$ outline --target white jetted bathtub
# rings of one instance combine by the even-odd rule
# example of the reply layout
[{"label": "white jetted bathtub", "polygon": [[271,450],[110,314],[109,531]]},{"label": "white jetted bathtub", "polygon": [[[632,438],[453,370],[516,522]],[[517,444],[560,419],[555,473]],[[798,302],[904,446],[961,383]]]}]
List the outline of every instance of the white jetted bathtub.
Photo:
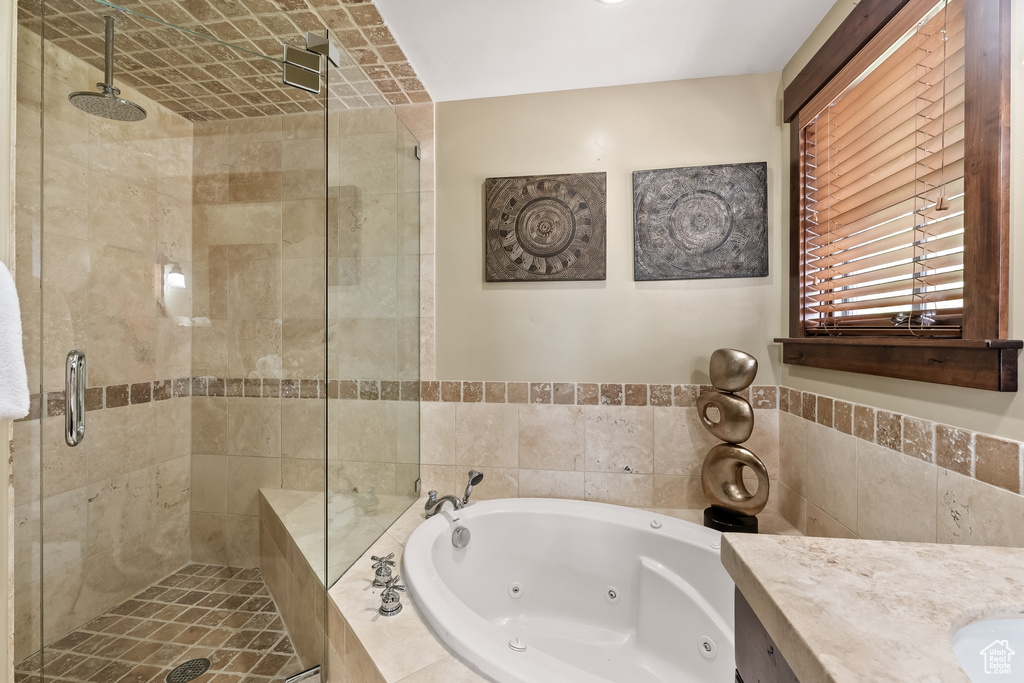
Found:
[{"label": "white jetted bathtub", "polygon": [[[617,683],[732,683],[734,679],[733,583],[720,562],[720,533],[677,519],[625,507],[570,500],[506,499],[475,503],[460,511],[446,510],[417,527],[405,548],[402,572],[412,600],[436,637],[476,670],[499,682],[613,681]],[[453,545],[453,531],[460,526],[470,531],[470,541],[462,550]]]}]

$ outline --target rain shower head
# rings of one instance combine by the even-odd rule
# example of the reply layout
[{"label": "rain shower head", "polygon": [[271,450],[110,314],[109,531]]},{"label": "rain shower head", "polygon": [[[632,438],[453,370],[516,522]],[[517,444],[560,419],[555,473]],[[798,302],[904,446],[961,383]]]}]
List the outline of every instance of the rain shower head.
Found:
[{"label": "rain shower head", "polygon": [[145,119],[148,113],[142,107],[119,97],[121,91],[113,86],[114,30],[114,18],[108,15],[104,17],[105,21],[105,67],[104,82],[96,84],[99,92],[84,91],[74,92],[69,95],[69,101],[78,108],[87,113],[113,120],[133,122]]}]

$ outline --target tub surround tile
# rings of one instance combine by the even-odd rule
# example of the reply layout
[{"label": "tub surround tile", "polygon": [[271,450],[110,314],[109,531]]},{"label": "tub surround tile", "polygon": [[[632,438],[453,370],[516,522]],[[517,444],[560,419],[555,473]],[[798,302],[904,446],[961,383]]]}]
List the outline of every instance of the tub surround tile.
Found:
[{"label": "tub surround tile", "polygon": [[518,440],[519,468],[538,470],[583,470],[584,464],[585,426],[584,408],[577,406],[540,406],[529,405],[518,408]]},{"label": "tub surround tile", "polygon": [[571,383],[563,383],[559,382],[552,385],[553,401],[556,405],[572,405],[576,403],[576,395],[575,384]]},{"label": "tub surround tile", "polygon": [[1015,493],[1020,493],[1020,444],[980,434],[975,437],[975,477],[979,480]]},{"label": "tub surround tile", "polygon": [[[863,538],[886,540],[936,542],[936,500],[937,470],[933,465],[881,446],[860,441],[857,445],[857,510],[856,533]],[[885,501],[900,501],[900,513],[896,515]]]},{"label": "tub surround tile", "polygon": [[529,403],[529,387],[528,383],[520,382],[507,382],[507,399],[509,403]]},{"label": "tub surround tile", "polygon": [[456,441],[456,463],[470,466],[481,465],[489,467],[512,468],[519,466],[518,447],[518,407],[513,404],[461,404],[457,406]]},{"label": "tub surround tile", "polygon": [[675,385],[673,389],[674,403],[675,407],[696,407],[697,393],[697,388],[693,385]]},{"label": "tub surround tile", "polygon": [[910,417],[903,416],[903,431],[902,453],[930,462],[935,462],[935,424],[928,421]]},{"label": "tub surround tile", "polygon": [[649,474],[653,472],[653,414],[650,410],[638,407],[615,407],[603,405],[585,408],[586,424],[585,440],[586,470],[596,472],[621,472],[639,474]]},{"label": "tub surround tile", "polygon": [[903,442],[902,431],[902,424],[901,415],[881,410],[876,412],[876,431],[875,442],[879,445],[897,451],[901,451]]},{"label": "tub surround tile", "polygon": [[519,496],[524,497],[551,498],[563,498],[581,500],[585,498],[585,476],[584,472],[519,469]]},{"label": "tub surround tile", "polygon": [[[816,424],[810,425],[806,435],[807,443],[816,444],[812,455],[809,449],[807,454],[808,462],[814,457],[814,467],[808,465],[805,477],[804,496],[810,504],[814,505],[839,522],[851,528],[858,528],[858,508],[861,503],[868,505],[872,501],[878,501],[872,489],[867,486],[864,499],[858,500],[858,443],[855,438]],[[882,512],[886,509],[884,505],[880,505]]]},{"label": "tub surround tile", "polygon": [[636,507],[652,507],[654,494],[653,475],[629,474],[617,472],[602,472],[586,471],[584,481],[585,485],[584,500]]},{"label": "tub surround tile", "polygon": [[549,383],[531,383],[529,391],[529,402],[533,404],[550,404],[552,401],[552,385]]},{"label": "tub surround tile", "polygon": [[487,403],[504,403],[506,400],[506,386],[504,382],[485,382],[485,395]]},{"label": "tub surround tile", "polygon": [[652,406],[667,407],[672,405],[672,385],[664,384],[654,384],[650,386],[650,403]]},{"label": "tub surround tile", "polygon": [[[821,405],[821,397],[780,387],[780,446],[779,505],[784,514],[808,534],[843,536],[850,535],[888,540],[1018,545],[1023,543],[994,519],[1000,513],[1012,519],[1021,503],[1021,443],[834,399],[832,429],[805,418],[794,397]],[[856,474],[843,470],[849,468],[849,443],[838,447],[837,440],[852,439],[856,448]],[[850,504],[843,502],[851,488],[856,488],[855,520],[849,516]],[[978,518],[987,521],[971,523],[972,505],[980,510]],[[975,494],[980,502],[970,503]]]},{"label": "tub surround tile", "polygon": [[951,471],[939,469],[938,474],[938,494],[937,541],[941,543],[1013,547],[1024,547],[1024,527],[1019,523],[1024,517],[1024,498],[1002,489]]},{"label": "tub surround tile", "polygon": [[826,427],[833,427],[833,422],[834,404],[833,399],[823,396],[818,396],[815,414],[815,419],[817,423]]},{"label": "tub surround tile", "polygon": [[600,386],[597,384],[583,383],[577,385],[577,403],[580,405],[598,405],[600,398]]},{"label": "tub surround tile", "polygon": [[613,406],[622,405],[623,399],[623,385],[619,384],[600,384],[600,405],[605,406]]},{"label": "tub surround tile", "polygon": [[935,444],[936,464],[941,468],[967,476],[972,475],[973,465],[973,450],[972,435],[969,431],[945,425],[935,425]]}]

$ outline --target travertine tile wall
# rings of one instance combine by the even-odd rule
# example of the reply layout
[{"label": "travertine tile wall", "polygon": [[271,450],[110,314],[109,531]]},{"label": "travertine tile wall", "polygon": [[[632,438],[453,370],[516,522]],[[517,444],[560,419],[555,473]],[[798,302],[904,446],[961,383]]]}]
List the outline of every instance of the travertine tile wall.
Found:
[{"label": "travertine tile wall", "polygon": [[332,260],[328,265],[328,307],[329,319],[328,361],[330,378],[380,382],[381,394],[373,403],[350,401],[347,393],[329,407],[331,419],[330,433],[338,439],[328,446],[330,467],[328,475],[330,491],[346,491],[412,494],[417,475],[418,412],[413,404],[400,402],[397,394],[383,390],[419,380],[420,249],[419,238],[421,163],[416,157],[417,145],[425,153],[424,145],[399,119],[390,107],[332,112],[329,184],[339,188],[337,250],[331,249]]},{"label": "travertine tile wall", "polygon": [[[192,397],[192,556],[194,561],[250,567],[258,564],[258,488],[283,485],[283,456],[323,459],[323,446],[310,450],[295,442],[296,427],[304,438],[324,433],[325,414],[322,402],[305,400],[281,390],[280,378],[326,379],[325,271],[322,258],[325,230],[323,113],[312,113],[195,124],[193,194],[193,250],[196,275],[195,280],[192,373],[197,378]],[[214,378],[254,379],[261,387],[255,396],[234,381]]]},{"label": "travertine tile wall", "polygon": [[807,535],[1001,546],[1024,546],[1024,474],[1020,443],[828,397],[781,387],[779,423],[779,508],[782,515]]},{"label": "travertine tile wall", "polygon": [[[708,388],[694,385],[480,382],[423,382],[421,444],[423,490],[436,489],[442,494],[463,492],[469,468],[485,473],[484,482],[473,490],[478,499],[508,497],[561,497],[657,509],[706,507],[706,501],[700,485],[700,470],[705,453],[718,442],[700,423],[696,407],[697,395]],[[746,393],[755,409],[755,428],[751,439],[744,444],[765,462],[773,487],[778,476],[779,438],[776,386],[754,386]],[[774,509],[776,495],[771,494],[769,505]]]},{"label": "travertine tile wall", "polygon": [[[254,567],[258,559],[258,490],[263,487],[321,490],[326,479],[333,491],[411,492],[417,476],[418,410],[381,391],[401,381],[418,381],[419,245],[419,179],[414,151],[417,140],[402,128],[390,107],[329,111],[327,156],[323,141],[324,114],[308,114],[196,124],[194,242],[196,278],[193,374],[207,384],[193,392],[193,465],[192,540],[194,560]],[[338,378],[372,380],[379,394],[373,403],[349,400],[347,385]],[[263,385],[252,394],[251,382]],[[329,256],[324,268],[324,242]]]},{"label": "travertine tile wall", "polygon": [[435,296],[434,274],[435,270],[435,153],[434,104],[430,103],[398,106],[396,111],[400,119],[417,138],[420,144],[419,241],[418,245],[420,286],[418,294],[419,300],[419,380],[432,380],[436,378],[435,343],[435,318],[434,314]]},{"label": "travertine tile wall", "polygon": [[[38,647],[40,588],[44,587],[47,643],[68,632],[185,563],[189,553],[189,402],[161,390],[154,396],[153,378],[189,376],[191,332],[182,322],[192,314],[189,291],[163,286],[164,269],[174,263],[191,279],[191,202],[192,124],[126,88],[124,95],[142,104],[150,114],[143,123],[121,124],[89,116],[68,104],[67,93],[91,87],[102,74],[50,44],[46,50],[46,77],[40,94],[40,42],[37,34],[19,31],[16,260],[30,387],[58,393],[43,409],[37,396],[34,415],[14,424],[15,524],[15,657],[19,660]],[[65,354],[76,347],[87,352],[89,384],[86,440],[74,450],[64,445],[62,392]],[[45,100],[45,158],[40,159],[40,105]],[[40,514],[46,527],[40,567]],[[40,211],[40,182],[44,193],[45,211]]]}]

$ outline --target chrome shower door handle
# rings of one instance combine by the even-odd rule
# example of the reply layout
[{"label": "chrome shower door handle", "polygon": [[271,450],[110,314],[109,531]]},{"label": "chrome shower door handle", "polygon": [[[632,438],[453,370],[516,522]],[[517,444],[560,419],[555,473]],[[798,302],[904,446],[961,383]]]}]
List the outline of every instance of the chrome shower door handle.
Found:
[{"label": "chrome shower door handle", "polygon": [[65,394],[65,440],[68,446],[75,447],[85,438],[85,400],[86,378],[86,361],[84,351],[74,350],[68,353],[66,361]]}]

